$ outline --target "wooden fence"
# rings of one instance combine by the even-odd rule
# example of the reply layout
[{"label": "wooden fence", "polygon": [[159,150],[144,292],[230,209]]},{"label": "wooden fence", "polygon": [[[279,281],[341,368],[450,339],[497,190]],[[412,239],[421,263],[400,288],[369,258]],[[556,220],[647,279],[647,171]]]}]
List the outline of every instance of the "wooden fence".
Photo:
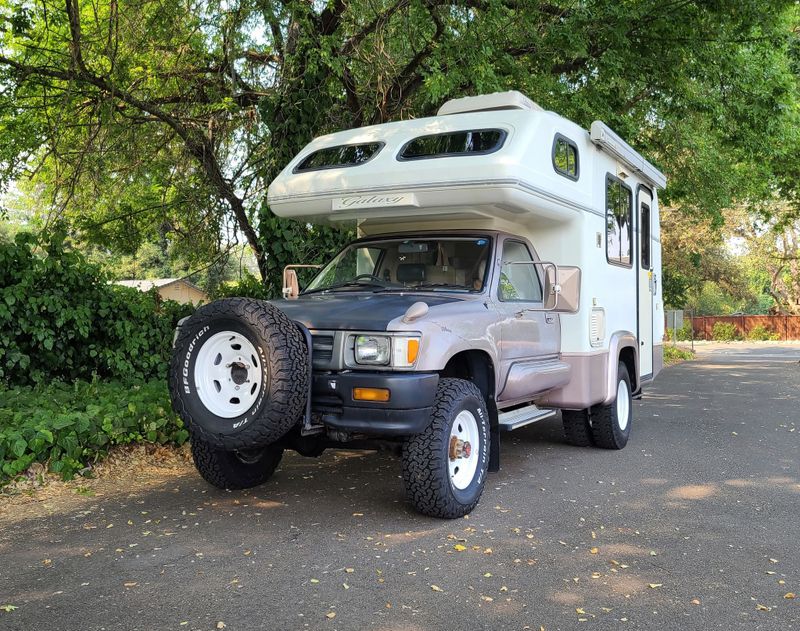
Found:
[{"label": "wooden fence", "polygon": [[712,329],[716,322],[732,323],[737,329],[741,336],[746,339],[749,332],[755,327],[759,325],[779,335],[781,340],[800,340],[800,316],[768,315],[737,315],[735,316],[696,316],[691,319],[696,339],[712,339]]}]

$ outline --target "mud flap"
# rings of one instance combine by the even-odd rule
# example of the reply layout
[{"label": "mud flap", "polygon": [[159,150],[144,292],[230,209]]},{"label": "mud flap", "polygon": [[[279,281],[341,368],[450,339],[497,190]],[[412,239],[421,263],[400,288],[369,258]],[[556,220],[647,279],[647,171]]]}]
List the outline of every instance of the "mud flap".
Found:
[{"label": "mud flap", "polygon": [[495,401],[493,397],[488,397],[487,406],[490,418],[490,447],[488,471],[493,473],[500,471],[500,442],[499,419],[499,413]]}]

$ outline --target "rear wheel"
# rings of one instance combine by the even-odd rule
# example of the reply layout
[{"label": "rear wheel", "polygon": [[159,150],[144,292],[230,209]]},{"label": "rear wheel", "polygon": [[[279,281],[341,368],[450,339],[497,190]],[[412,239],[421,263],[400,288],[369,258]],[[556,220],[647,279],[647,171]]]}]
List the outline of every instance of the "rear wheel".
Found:
[{"label": "rear wheel", "polygon": [[593,442],[588,409],[580,410],[562,410],[562,421],[565,437],[567,443],[574,446],[585,447],[592,446]]},{"label": "rear wheel", "polygon": [[284,448],[273,445],[254,449],[235,451],[228,451],[214,447],[201,439],[194,437],[191,442],[191,451],[196,468],[204,479],[217,488],[234,490],[250,488],[262,484],[271,477],[281,460]]},{"label": "rear wheel", "polygon": [[424,514],[442,518],[458,518],[468,513],[477,505],[484,488],[489,462],[490,427],[488,414],[482,394],[473,383],[462,379],[442,378],[439,382],[431,423],[425,431],[408,439],[403,447],[403,476],[408,497],[415,509]]},{"label": "rear wheel", "polygon": [[591,427],[593,439],[596,446],[608,449],[623,449],[627,443],[630,435],[632,416],[632,400],[630,379],[626,365],[620,361],[618,368],[617,395],[615,401],[607,405],[597,406],[592,410]]}]

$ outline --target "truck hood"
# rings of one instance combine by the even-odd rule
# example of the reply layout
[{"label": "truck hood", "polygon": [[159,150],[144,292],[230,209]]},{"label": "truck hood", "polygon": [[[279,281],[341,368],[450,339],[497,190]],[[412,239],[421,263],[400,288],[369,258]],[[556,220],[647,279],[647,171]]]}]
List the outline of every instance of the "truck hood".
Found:
[{"label": "truck hood", "polygon": [[290,318],[301,323],[311,330],[343,330],[382,331],[386,330],[389,322],[405,313],[409,306],[417,302],[425,302],[431,307],[442,304],[459,301],[460,298],[430,294],[340,292],[336,293],[301,296],[295,300],[273,300],[269,302],[281,310]]}]

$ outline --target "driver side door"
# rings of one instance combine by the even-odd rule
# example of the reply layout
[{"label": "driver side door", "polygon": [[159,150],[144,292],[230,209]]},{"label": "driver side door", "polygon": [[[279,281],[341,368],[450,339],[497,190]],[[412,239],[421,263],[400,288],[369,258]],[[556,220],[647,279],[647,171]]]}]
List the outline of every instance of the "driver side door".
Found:
[{"label": "driver side door", "polygon": [[531,264],[537,260],[529,244],[520,239],[506,238],[500,246],[499,277],[496,293],[496,306],[501,317],[499,349],[501,382],[498,386],[498,401],[523,400],[535,391],[535,380],[530,377],[557,357],[560,344],[560,327],[559,316],[555,313],[529,310],[543,308],[542,284],[538,268]]}]

